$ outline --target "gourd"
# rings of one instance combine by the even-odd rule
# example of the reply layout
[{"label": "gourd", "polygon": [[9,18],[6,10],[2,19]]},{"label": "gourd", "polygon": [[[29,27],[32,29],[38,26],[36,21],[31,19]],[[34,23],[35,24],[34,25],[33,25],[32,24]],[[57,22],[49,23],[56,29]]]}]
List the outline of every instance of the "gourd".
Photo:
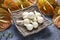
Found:
[{"label": "gourd", "polygon": [[5,30],[10,26],[11,22],[11,15],[9,14],[10,13],[5,10],[6,9],[0,8],[0,31],[4,31]]},{"label": "gourd", "polygon": [[10,9],[12,11],[19,9],[18,4],[15,4],[17,3],[12,0],[4,0],[4,5],[5,7]]},{"label": "gourd", "polygon": [[47,0],[54,8],[58,5],[58,1],[56,0]]},{"label": "gourd", "polygon": [[[20,9],[20,10],[32,5],[33,4],[35,3],[32,3],[28,0],[4,0],[4,3],[3,3],[5,7],[11,9],[9,10],[14,11]],[[34,2],[34,1],[33,0],[33,2]]]},{"label": "gourd", "polygon": [[42,12],[43,14],[50,15],[54,15],[55,12],[53,6],[46,0],[37,0],[37,6],[41,13]]}]

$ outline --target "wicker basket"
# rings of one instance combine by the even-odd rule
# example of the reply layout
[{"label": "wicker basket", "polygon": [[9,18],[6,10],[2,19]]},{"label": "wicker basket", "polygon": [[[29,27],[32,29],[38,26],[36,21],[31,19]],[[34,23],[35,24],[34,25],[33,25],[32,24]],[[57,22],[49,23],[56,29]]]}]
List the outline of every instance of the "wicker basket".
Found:
[{"label": "wicker basket", "polygon": [[16,20],[21,20],[21,16],[24,11],[26,11],[30,12],[35,10],[39,12],[37,7],[36,6],[32,6],[23,10],[19,10],[17,11],[11,12],[13,19],[14,23],[19,31],[24,37],[38,32],[47,27],[51,24],[52,24],[52,22],[48,20],[48,19],[44,17],[44,15],[41,16],[44,18],[44,20],[43,24],[38,27],[37,29],[33,29],[32,31],[28,31],[24,26],[20,26],[20,24],[18,24],[17,25]]}]

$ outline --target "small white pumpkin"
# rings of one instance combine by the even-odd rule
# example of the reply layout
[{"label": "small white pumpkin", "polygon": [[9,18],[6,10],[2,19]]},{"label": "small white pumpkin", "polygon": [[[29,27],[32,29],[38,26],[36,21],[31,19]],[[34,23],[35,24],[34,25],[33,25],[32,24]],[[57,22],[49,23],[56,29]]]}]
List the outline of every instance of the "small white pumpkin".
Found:
[{"label": "small white pumpkin", "polygon": [[40,22],[40,24],[44,22],[44,18],[43,17],[39,17],[37,18],[38,22],[39,24]]},{"label": "small white pumpkin", "polygon": [[35,11],[34,12],[36,17],[42,16],[41,15],[39,12]]},{"label": "small white pumpkin", "polygon": [[29,24],[25,25],[28,31],[29,29],[29,31],[33,30],[33,25],[32,24]]},{"label": "small white pumpkin", "polygon": [[29,19],[33,19],[34,18],[34,14],[35,13],[32,12],[28,13],[28,17]]},{"label": "small white pumpkin", "polygon": [[36,22],[34,22],[32,23],[34,28],[38,28],[38,23]]},{"label": "small white pumpkin", "polygon": [[23,20],[24,24],[29,24],[30,22],[30,20],[29,19],[25,19]]}]

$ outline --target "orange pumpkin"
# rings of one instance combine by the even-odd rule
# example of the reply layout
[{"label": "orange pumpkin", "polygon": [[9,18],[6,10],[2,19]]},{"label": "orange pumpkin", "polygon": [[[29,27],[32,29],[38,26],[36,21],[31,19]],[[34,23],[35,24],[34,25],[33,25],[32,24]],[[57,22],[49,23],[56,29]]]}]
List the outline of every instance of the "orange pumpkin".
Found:
[{"label": "orange pumpkin", "polygon": [[12,11],[17,10],[19,9],[18,5],[12,0],[4,0],[4,6],[8,8]]},{"label": "orange pumpkin", "polygon": [[40,11],[41,12],[47,15],[54,15],[55,11],[54,13],[54,9],[52,5],[46,0],[37,0],[37,6]]},{"label": "orange pumpkin", "polygon": [[10,26],[11,22],[11,15],[9,14],[10,13],[5,10],[6,9],[0,8],[0,31],[4,31],[5,30]]},{"label": "orange pumpkin", "polygon": [[59,27],[60,29],[60,16],[58,16],[53,19],[54,23],[58,29]]}]

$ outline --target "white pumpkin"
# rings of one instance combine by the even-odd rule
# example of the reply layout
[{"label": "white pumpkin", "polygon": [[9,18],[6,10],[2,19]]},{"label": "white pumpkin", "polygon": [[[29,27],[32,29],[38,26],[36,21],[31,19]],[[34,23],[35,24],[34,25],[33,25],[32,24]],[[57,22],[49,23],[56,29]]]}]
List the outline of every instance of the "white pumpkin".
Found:
[{"label": "white pumpkin", "polygon": [[34,12],[36,17],[42,16],[41,15],[39,12],[35,11]]},{"label": "white pumpkin", "polygon": [[28,30],[30,31],[33,30],[33,25],[31,24],[27,24],[25,25],[27,29]]},{"label": "white pumpkin", "polygon": [[37,18],[38,22],[39,24],[40,22],[40,24],[44,22],[44,18],[43,17],[39,17]]},{"label": "white pumpkin", "polygon": [[33,19],[34,18],[34,14],[35,13],[32,12],[28,13],[28,17],[29,19]]},{"label": "white pumpkin", "polygon": [[25,19],[23,20],[24,24],[29,24],[30,22],[30,20],[29,19]]},{"label": "white pumpkin", "polygon": [[38,23],[36,22],[34,22],[32,23],[34,28],[38,28]]}]

